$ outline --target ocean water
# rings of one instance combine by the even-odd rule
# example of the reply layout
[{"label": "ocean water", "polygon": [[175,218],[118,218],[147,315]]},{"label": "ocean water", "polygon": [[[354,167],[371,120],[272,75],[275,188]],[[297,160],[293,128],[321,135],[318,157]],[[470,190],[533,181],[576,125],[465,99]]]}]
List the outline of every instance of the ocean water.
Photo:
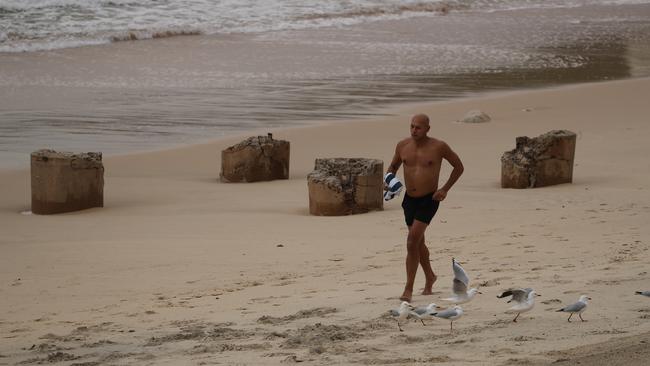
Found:
[{"label": "ocean water", "polygon": [[616,5],[645,4],[649,1],[635,0],[448,0],[429,1],[407,0],[334,0],[309,1],[301,0],[0,0],[0,52],[15,52],[56,49],[139,39],[147,39],[192,34],[218,34],[263,32],[283,30],[310,29],[331,26],[342,26],[383,19],[401,19],[423,15],[441,15],[450,12],[490,12],[521,9],[564,9],[596,5]]},{"label": "ocean water", "polygon": [[650,75],[650,0],[486,0],[480,1],[330,0],[0,0],[0,166],[25,166],[29,152],[40,148],[121,153],[195,142],[254,129],[303,125],[318,121],[370,116],[386,113],[395,103],[442,100],[489,91],[646,76]]}]

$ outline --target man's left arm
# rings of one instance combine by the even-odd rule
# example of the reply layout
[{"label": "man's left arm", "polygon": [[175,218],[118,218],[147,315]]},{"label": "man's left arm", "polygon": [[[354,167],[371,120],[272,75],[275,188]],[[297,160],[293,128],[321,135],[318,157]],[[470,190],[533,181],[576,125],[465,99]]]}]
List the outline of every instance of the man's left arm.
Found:
[{"label": "man's left arm", "polygon": [[445,200],[447,193],[456,182],[463,173],[464,169],[462,162],[456,153],[445,143],[443,150],[443,158],[446,160],[452,165],[453,169],[445,185],[436,191],[433,196],[433,199],[440,201]]}]

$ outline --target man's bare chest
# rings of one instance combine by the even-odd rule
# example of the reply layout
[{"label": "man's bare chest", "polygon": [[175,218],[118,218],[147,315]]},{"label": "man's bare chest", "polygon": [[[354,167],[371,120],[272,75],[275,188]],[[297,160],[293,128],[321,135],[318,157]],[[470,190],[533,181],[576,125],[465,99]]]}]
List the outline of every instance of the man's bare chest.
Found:
[{"label": "man's bare chest", "polygon": [[438,150],[436,149],[406,149],[400,155],[402,162],[405,167],[430,167],[439,166],[441,162],[442,158]]}]

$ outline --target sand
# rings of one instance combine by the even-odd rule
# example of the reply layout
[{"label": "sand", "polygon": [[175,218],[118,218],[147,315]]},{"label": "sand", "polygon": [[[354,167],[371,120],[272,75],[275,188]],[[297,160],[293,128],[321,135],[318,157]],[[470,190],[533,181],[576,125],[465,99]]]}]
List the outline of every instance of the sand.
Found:
[{"label": "sand", "polygon": [[[52,216],[23,215],[30,209],[29,169],[0,171],[0,365],[45,363],[94,365],[113,364],[275,364],[299,362],[306,364],[549,364],[646,364],[650,327],[650,299],[633,294],[635,290],[650,289],[648,223],[650,215],[650,135],[648,94],[650,78],[496,94],[478,98],[404,106],[385,117],[274,131],[274,137],[291,141],[291,171],[289,180],[247,184],[219,183],[220,151],[250,134],[172,150],[105,158],[105,207]],[[448,142],[464,161],[465,173],[449,194],[426,234],[438,279],[432,296],[414,295],[413,304],[438,303],[451,292],[451,257],[461,262],[482,294],[466,305],[451,334],[447,321],[408,322],[401,333],[386,311],[397,306],[404,283],[405,228],[398,200],[387,202],[383,211],[345,217],[309,217],[306,177],[317,157],[363,157],[390,160],[397,140],[407,136],[409,117],[416,112],[428,113],[433,119],[431,134]],[[570,129],[578,134],[573,184],[526,190],[500,189],[500,154],[513,148],[516,135],[536,136],[553,129]],[[511,286],[533,287],[541,294],[536,307],[513,324],[511,315],[503,313],[509,305],[494,295]],[[583,321],[566,322],[567,315],[554,311],[583,294],[593,297]],[[455,124],[469,109],[481,109],[493,118],[486,124]],[[423,286],[422,272],[415,281]]]}]

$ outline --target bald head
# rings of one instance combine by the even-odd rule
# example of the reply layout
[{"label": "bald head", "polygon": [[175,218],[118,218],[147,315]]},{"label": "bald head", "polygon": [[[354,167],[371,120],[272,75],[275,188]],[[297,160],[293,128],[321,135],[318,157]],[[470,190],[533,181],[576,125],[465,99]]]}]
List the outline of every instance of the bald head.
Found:
[{"label": "bald head", "polygon": [[424,126],[429,126],[429,117],[425,114],[417,114],[413,116],[411,122],[420,124]]},{"label": "bald head", "polygon": [[423,114],[418,114],[412,117],[410,127],[411,137],[417,141],[424,140],[426,139],[426,136],[430,128],[429,123],[429,119],[427,115]]}]

